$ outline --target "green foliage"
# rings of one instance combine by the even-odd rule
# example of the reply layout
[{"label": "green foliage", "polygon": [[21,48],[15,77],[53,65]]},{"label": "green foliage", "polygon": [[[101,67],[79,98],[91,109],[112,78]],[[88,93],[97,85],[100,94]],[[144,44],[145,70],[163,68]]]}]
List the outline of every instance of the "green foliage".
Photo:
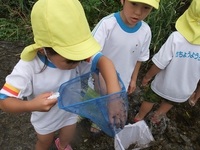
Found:
[{"label": "green foliage", "polygon": [[[30,21],[30,14],[33,4],[38,0],[1,0],[0,5],[0,40],[13,41],[22,41],[27,44],[32,43],[33,38]],[[175,30],[174,25],[177,18],[184,12],[191,0],[161,0],[160,6],[159,10],[153,10],[146,20],[146,21],[150,26],[152,30],[152,41],[150,49],[151,49],[151,55],[158,51],[159,49],[171,32]],[[121,5],[120,0],[79,0],[82,4],[86,14],[91,29],[93,29],[100,19],[107,15],[121,10],[122,6]]]},{"label": "green foliage", "polygon": [[11,22],[8,20],[4,18],[0,18],[0,39],[9,40],[10,38],[14,40],[17,40],[19,35],[18,31],[19,33],[18,27],[15,23]]},{"label": "green foliage", "polygon": [[164,42],[172,31],[174,31],[174,24],[177,17],[176,15],[176,11],[175,10],[179,2],[176,0],[162,0],[160,6],[158,10],[153,10],[149,16],[147,17],[146,22],[150,25],[152,32],[152,41],[150,49],[151,49],[151,53],[152,55],[156,52],[157,52],[160,47]]},{"label": "green foliage", "polygon": [[2,0],[2,3],[0,3],[0,40],[11,41],[24,41],[25,43],[29,43],[33,39],[31,27],[30,22],[30,13],[32,6],[34,2],[33,1],[23,0]]},{"label": "green foliage", "polygon": [[[158,10],[153,10],[150,15],[146,18],[146,22],[150,25],[152,32],[152,42],[150,47],[151,53],[151,55],[154,55],[159,49],[166,40],[170,34],[171,32],[175,31],[175,23],[178,17],[184,12],[187,7],[190,0],[186,1],[189,2],[186,4],[187,3],[183,1],[171,0],[161,0],[160,6]],[[182,12],[179,11],[182,10]]]},{"label": "green foliage", "polygon": [[[155,54],[159,49],[165,41],[170,34],[171,32],[175,30],[175,22],[178,17],[187,9],[188,5],[191,1],[192,0],[161,0],[160,4],[160,8],[157,10],[153,9],[153,10],[150,15],[149,15],[145,21],[150,25],[152,32],[152,42],[150,47],[151,53],[151,55]],[[83,6],[91,28],[92,29],[101,18],[111,13],[116,12],[121,10],[122,8],[120,1],[121,0],[114,0],[116,1],[110,0],[91,0],[89,1],[81,0],[81,2]]]},{"label": "green foliage", "polygon": [[109,14],[120,10],[121,8],[120,0],[89,0],[88,1],[84,0],[80,0],[80,1],[82,4],[86,14],[89,24],[92,30],[96,24],[105,16],[109,15]]}]

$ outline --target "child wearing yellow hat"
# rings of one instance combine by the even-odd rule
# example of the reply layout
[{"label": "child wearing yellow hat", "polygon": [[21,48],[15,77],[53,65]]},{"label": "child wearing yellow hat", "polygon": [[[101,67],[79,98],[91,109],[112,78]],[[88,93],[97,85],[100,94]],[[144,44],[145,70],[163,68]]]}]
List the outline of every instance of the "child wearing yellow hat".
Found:
[{"label": "child wearing yellow hat", "polygon": [[[148,24],[144,20],[150,13],[153,8],[158,9],[159,7],[159,0],[120,0],[123,7],[121,11],[111,14],[101,19],[92,32],[96,40],[100,43],[101,47],[101,52],[106,56],[112,60],[124,84],[128,94],[130,94],[134,92],[136,88],[136,83],[138,75],[139,70],[142,62],[149,60],[149,48],[151,40],[152,35],[151,34],[151,30]],[[99,129],[93,124],[92,125],[91,131],[97,134]]]},{"label": "child wearing yellow hat", "polygon": [[[171,34],[158,52],[158,53],[153,56],[152,60],[154,64],[152,66],[148,72],[147,72],[142,81],[142,85],[146,86],[151,79],[155,76],[150,86],[151,86],[144,95],[144,100],[139,111],[134,120],[135,122],[143,119],[151,110],[154,104],[158,102],[161,102],[160,106],[154,113],[150,119],[152,123],[159,123],[162,118],[172,107],[178,103],[182,103],[190,99],[195,102],[199,99],[200,95],[200,87],[197,86],[200,79],[200,8],[200,0],[193,0],[188,9],[184,13],[183,15],[179,17],[176,23],[176,27],[177,31],[175,31]],[[196,91],[193,95],[193,93],[196,89]]]},{"label": "child wearing yellow hat", "polygon": [[[51,99],[47,98],[53,94],[51,93],[58,91],[59,86],[63,83],[71,79],[90,71],[90,64],[83,60],[90,60],[90,62],[97,62],[97,67],[106,81],[107,93],[109,94],[121,91],[120,87],[114,66],[110,60],[99,52],[100,46],[91,34],[88,23],[86,19],[84,11],[79,1],[77,0],[39,0],[34,5],[31,14],[31,21],[35,43],[26,47],[21,54],[21,58],[14,68],[11,74],[6,77],[6,82],[0,91],[0,107],[3,111],[15,113],[28,112],[32,112],[31,118],[31,122],[37,134],[37,142],[35,148],[37,150],[48,150],[50,147],[54,138],[54,132],[60,130],[59,135],[55,142],[58,150],[72,150],[70,143],[73,137],[75,131],[77,119],[77,115],[60,109],[58,107],[56,98]],[[112,111],[111,121],[119,124],[125,124],[125,116],[119,108],[120,108],[122,104],[116,104]],[[27,101],[22,101],[23,97],[27,97]]]}]

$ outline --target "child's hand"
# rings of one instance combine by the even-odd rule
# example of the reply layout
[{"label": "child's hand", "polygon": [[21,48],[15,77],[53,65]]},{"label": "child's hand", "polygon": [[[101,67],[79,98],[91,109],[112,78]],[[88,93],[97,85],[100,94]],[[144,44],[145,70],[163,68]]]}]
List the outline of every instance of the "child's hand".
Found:
[{"label": "child's hand", "polygon": [[54,93],[50,92],[48,93],[46,93],[39,95],[32,100],[30,101],[32,106],[35,112],[36,111],[43,111],[41,112],[49,111],[57,102],[57,98],[49,99],[48,98]]},{"label": "child's hand", "polygon": [[108,107],[109,111],[108,109],[109,113],[109,118],[111,125],[111,126],[115,127],[114,126],[117,128],[123,128],[126,122],[127,116],[127,110],[125,106],[124,102],[121,98],[117,97],[117,99],[114,99],[109,102]]},{"label": "child's hand", "polygon": [[128,91],[128,94],[130,94],[134,92],[136,88],[136,82],[132,81],[131,81],[129,85],[128,89],[127,93]]}]

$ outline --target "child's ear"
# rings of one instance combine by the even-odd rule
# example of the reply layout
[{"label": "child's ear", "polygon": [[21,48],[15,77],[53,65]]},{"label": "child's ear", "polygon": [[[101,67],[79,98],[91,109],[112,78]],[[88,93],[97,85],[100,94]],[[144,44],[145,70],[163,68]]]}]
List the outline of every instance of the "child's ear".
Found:
[{"label": "child's ear", "polygon": [[39,53],[45,55],[44,48],[39,48],[38,51]]}]

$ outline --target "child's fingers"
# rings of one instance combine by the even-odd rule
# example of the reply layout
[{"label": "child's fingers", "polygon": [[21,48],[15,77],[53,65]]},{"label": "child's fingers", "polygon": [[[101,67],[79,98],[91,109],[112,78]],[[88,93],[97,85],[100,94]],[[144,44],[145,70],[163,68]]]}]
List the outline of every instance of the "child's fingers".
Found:
[{"label": "child's fingers", "polygon": [[53,99],[48,99],[48,104],[52,106],[56,104],[57,102],[57,98]]}]

